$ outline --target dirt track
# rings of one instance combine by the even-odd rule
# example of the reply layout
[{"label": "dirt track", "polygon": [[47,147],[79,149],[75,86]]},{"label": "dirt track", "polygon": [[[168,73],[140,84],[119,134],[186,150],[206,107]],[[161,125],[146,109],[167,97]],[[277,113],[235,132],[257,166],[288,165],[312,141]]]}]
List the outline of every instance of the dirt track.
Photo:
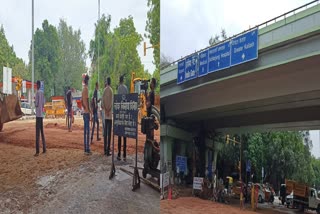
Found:
[{"label": "dirt track", "polygon": [[[94,138],[94,142],[91,146],[93,156],[88,156],[84,155],[83,134],[83,122],[82,118],[76,118],[72,133],[67,131],[64,119],[52,119],[44,120],[44,130],[47,146],[47,154],[40,153],[40,157],[34,157],[35,149],[35,120],[21,120],[12,122],[5,124],[4,129],[0,134],[0,211],[5,209],[10,210],[19,210],[27,212],[33,204],[45,200],[45,198],[42,193],[38,191],[39,187],[39,179],[45,176],[63,172],[63,178],[68,176],[67,170],[76,171],[84,164],[97,162],[97,166],[104,165],[108,166],[105,170],[109,170],[109,166],[111,162],[111,157],[103,157],[103,138],[100,142],[95,141],[96,134]],[[135,152],[135,140],[131,139],[127,139],[127,148],[128,160],[126,164],[133,164],[133,160],[132,156]],[[140,156],[143,151],[144,141],[145,137],[140,132],[139,136],[138,149]],[[115,140],[115,154],[117,151],[117,137]],[[159,131],[157,131],[156,138],[159,139]],[[100,122],[100,138],[102,132]],[[121,161],[120,165],[125,162]]]}]

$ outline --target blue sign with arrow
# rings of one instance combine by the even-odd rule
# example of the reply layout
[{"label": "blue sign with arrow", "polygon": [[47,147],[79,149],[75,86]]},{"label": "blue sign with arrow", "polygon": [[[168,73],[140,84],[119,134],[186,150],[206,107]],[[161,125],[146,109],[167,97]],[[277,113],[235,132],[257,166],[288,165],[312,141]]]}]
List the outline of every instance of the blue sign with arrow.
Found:
[{"label": "blue sign with arrow", "polygon": [[208,72],[208,50],[206,50],[202,52],[199,55],[199,69],[198,76],[200,77],[206,75]]},{"label": "blue sign with arrow", "polygon": [[197,77],[198,75],[198,54],[193,54],[185,59],[185,81],[191,80]]},{"label": "blue sign with arrow", "polygon": [[177,80],[177,84],[183,83],[185,80],[185,60],[181,60],[183,61],[179,61],[178,64],[178,73]]},{"label": "blue sign with arrow", "polygon": [[257,28],[253,30],[239,36],[238,36],[231,40],[231,66],[233,66],[253,60],[258,58],[258,30]]},{"label": "blue sign with arrow", "polygon": [[227,41],[223,43],[213,47],[209,49],[208,54],[209,69],[208,71],[209,73],[224,69],[230,67],[230,41]]}]

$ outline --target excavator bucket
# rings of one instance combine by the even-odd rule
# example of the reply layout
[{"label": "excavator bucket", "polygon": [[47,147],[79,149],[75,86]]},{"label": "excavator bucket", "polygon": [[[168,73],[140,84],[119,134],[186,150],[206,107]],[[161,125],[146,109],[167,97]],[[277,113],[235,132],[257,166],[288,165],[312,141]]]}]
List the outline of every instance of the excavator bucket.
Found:
[{"label": "excavator bucket", "polygon": [[0,95],[0,122],[1,124],[15,120],[16,120],[22,117],[23,115],[18,98],[16,95]]}]

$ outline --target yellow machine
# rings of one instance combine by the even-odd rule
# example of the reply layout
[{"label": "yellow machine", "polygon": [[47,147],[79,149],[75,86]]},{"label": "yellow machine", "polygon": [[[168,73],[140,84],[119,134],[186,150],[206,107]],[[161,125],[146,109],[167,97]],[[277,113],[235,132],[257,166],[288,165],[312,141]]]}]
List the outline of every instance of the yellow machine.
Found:
[{"label": "yellow machine", "polygon": [[147,108],[146,104],[147,98],[148,82],[150,81],[144,78],[136,78],[135,76],[135,72],[132,72],[131,77],[130,89],[130,93],[138,93],[139,95],[139,106],[138,119],[138,123],[140,123],[142,118],[146,116],[147,116]]},{"label": "yellow machine", "polygon": [[146,106],[147,99],[147,95],[149,79],[141,78],[136,78],[134,72],[132,72],[131,76],[130,93],[138,93],[139,97],[139,103],[138,122],[141,126],[141,132],[146,135],[146,139],[144,147],[144,166],[142,174],[145,179],[148,173],[153,177],[158,178],[158,182],[160,185],[160,170],[157,169],[159,164],[160,158],[160,144],[155,140],[154,135],[154,130],[158,130],[160,121],[160,113],[158,109],[153,105],[151,109],[151,114],[148,118],[147,111],[147,104]]}]

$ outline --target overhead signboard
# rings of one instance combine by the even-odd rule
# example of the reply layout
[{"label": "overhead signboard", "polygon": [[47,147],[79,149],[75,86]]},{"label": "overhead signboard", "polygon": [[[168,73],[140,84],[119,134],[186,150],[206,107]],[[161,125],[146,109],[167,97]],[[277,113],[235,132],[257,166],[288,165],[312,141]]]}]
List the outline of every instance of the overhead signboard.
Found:
[{"label": "overhead signboard", "polygon": [[183,61],[179,61],[178,66],[178,70],[177,83],[179,84],[184,82],[185,78],[185,60],[181,60]]},{"label": "overhead signboard", "polygon": [[191,80],[197,77],[198,75],[198,54],[194,54],[186,58],[185,63],[185,81]]},{"label": "overhead signboard", "polygon": [[198,77],[200,77],[206,75],[208,72],[208,50],[206,50],[202,52],[199,55],[199,62]]},{"label": "overhead signboard", "polygon": [[191,80],[197,77],[201,77],[209,73],[215,72],[221,70],[259,58],[258,57],[258,28],[255,29],[240,35],[232,39],[219,44],[199,53],[199,55],[196,53],[178,62],[178,68],[177,83],[180,84],[186,81]]},{"label": "overhead signboard", "polygon": [[136,93],[132,94],[125,94],[119,95],[121,94],[114,95],[113,115],[114,119],[114,124],[113,126],[115,135],[120,136],[137,139],[137,134],[138,128],[137,130],[138,112],[138,95],[139,94]]},{"label": "overhead signboard", "polygon": [[231,66],[233,66],[253,60],[258,58],[258,29],[253,30],[246,33],[236,37],[231,40]]},{"label": "overhead signboard", "polygon": [[227,41],[223,43],[213,47],[209,49],[208,54],[209,52],[209,70],[208,72],[210,73],[224,69],[230,67],[230,41]]}]

